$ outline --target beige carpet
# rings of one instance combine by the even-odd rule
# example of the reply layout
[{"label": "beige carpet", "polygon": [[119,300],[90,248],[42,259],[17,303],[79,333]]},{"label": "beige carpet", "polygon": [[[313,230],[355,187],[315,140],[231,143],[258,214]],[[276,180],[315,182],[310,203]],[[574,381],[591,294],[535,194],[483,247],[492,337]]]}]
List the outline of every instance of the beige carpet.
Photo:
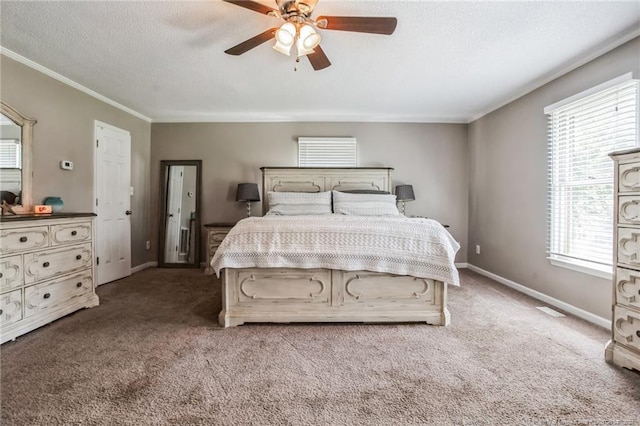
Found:
[{"label": "beige carpet", "polygon": [[554,318],[534,308],[541,304],[471,272],[462,270],[462,288],[449,288],[452,323],[448,328],[416,324],[380,325],[250,325],[224,330],[215,321],[221,304],[218,281],[195,270],[150,269],[98,289],[102,305],[70,315],[1,347],[1,381],[2,425],[100,424],[315,425],[403,425],[424,424],[503,425],[524,424],[547,425],[640,425],[640,374],[608,366],[602,358],[608,332],[572,317]]}]

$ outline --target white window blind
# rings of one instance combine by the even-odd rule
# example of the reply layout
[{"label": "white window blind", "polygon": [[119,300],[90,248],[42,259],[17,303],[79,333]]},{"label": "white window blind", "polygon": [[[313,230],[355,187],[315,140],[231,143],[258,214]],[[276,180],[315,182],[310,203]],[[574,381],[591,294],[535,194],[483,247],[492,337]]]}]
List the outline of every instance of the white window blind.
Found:
[{"label": "white window blind", "polygon": [[298,163],[299,167],[357,167],[356,138],[320,138],[300,137],[298,140],[298,150],[299,156]]},{"label": "white window blind", "polygon": [[13,139],[0,139],[0,168],[15,168],[20,169],[22,164],[21,153],[21,145],[19,140]]},{"label": "white window blind", "polygon": [[598,270],[605,270],[612,264],[613,236],[613,188],[614,176],[613,163],[607,155],[613,151],[638,146],[639,80],[627,80],[581,98],[554,108],[544,109],[548,116],[549,195],[548,216],[548,253],[550,258],[577,264]]}]

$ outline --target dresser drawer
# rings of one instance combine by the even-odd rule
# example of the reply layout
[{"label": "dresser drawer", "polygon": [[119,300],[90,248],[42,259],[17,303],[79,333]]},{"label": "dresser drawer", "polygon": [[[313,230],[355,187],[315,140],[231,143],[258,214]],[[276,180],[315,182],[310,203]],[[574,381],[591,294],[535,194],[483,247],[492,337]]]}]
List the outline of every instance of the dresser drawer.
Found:
[{"label": "dresser drawer", "polygon": [[49,246],[49,239],[48,226],[37,226],[39,227],[19,228],[4,230],[0,231],[0,255],[12,254],[45,247]]},{"label": "dresser drawer", "polygon": [[92,265],[91,243],[87,243],[82,245],[70,247],[54,249],[45,252],[29,253],[24,255],[24,278],[25,284],[29,284],[48,279],[56,275],[60,275],[87,268]]},{"label": "dresser drawer", "polygon": [[16,290],[0,296],[0,325],[4,325],[14,323],[22,319],[22,290]]},{"label": "dresser drawer", "polygon": [[624,164],[619,164],[618,175],[618,189],[620,193],[625,192],[640,191],[640,165],[637,161],[632,163]]},{"label": "dresser drawer", "polygon": [[51,238],[51,246],[57,246],[63,244],[74,243],[88,241],[92,240],[92,229],[91,222],[86,222],[82,223],[73,223],[56,225],[52,225],[50,230]]},{"label": "dresser drawer", "polygon": [[640,271],[631,270],[623,268],[617,268],[615,290],[616,297],[615,304],[625,305],[637,309],[640,313]]},{"label": "dresser drawer", "polygon": [[212,247],[215,246],[215,247],[219,246],[226,236],[228,234],[229,230],[224,230],[226,231],[210,231],[209,234],[209,243]]},{"label": "dresser drawer", "polygon": [[640,225],[640,195],[628,195],[626,196],[620,196],[618,206],[618,223],[623,224]]},{"label": "dresser drawer", "polygon": [[640,312],[636,312],[623,307],[615,306],[614,313],[613,326],[614,338],[616,341],[634,349],[640,352]]},{"label": "dresser drawer", "polygon": [[4,292],[13,288],[20,287],[23,282],[23,278],[22,255],[16,255],[0,259],[0,292]]},{"label": "dresser drawer", "polygon": [[617,253],[617,263],[624,264],[631,266],[633,268],[640,268],[640,229],[626,228],[619,227],[618,230]]},{"label": "dresser drawer", "polygon": [[73,299],[93,291],[93,281],[91,271],[85,271],[81,273],[25,288],[25,319],[44,310],[50,309],[67,304],[73,303]]}]

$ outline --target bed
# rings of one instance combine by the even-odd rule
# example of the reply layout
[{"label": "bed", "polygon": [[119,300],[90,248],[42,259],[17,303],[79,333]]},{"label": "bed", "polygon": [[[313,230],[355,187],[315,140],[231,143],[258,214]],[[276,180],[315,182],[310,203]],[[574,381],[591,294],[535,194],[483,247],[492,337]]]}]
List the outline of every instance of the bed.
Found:
[{"label": "bed", "polygon": [[[222,286],[222,310],[219,315],[219,323],[226,328],[250,322],[284,323],[295,322],[423,322],[434,325],[446,325],[451,321],[447,305],[447,284],[459,285],[454,263],[455,254],[459,246],[441,225],[428,219],[408,219],[403,216],[388,218],[370,218],[336,215],[325,216],[248,218],[240,221],[228,234],[211,261],[212,270],[220,275]],[[262,167],[263,213],[270,210],[268,192],[297,193],[317,193],[362,190],[391,192],[391,168],[296,168]],[[412,241],[413,260],[402,264],[380,260],[375,253],[402,251],[408,248],[397,245],[397,235],[417,232],[432,236],[435,241],[427,246]],[[279,241],[311,241],[308,245],[318,251],[313,257],[305,253],[303,262],[296,253],[283,253],[266,244],[276,234]],[[373,247],[370,253],[348,261],[340,256],[341,250],[348,250],[354,243]],[[300,226],[299,221],[306,224],[303,232],[288,228]],[[383,233],[388,231],[388,235],[378,237],[376,233]],[[430,247],[424,252],[420,251],[423,247]]]}]

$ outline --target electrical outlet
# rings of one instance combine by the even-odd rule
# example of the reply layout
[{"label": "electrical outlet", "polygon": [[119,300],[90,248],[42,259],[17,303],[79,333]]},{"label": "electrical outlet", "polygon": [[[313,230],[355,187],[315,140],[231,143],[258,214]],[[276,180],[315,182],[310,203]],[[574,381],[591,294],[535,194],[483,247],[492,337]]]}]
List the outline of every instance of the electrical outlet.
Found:
[{"label": "electrical outlet", "polygon": [[147,250],[151,249],[151,243],[150,241],[146,241],[146,248]]},{"label": "electrical outlet", "polygon": [[481,250],[480,245],[476,245],[476,254],[479,255],[480,255]]}]

